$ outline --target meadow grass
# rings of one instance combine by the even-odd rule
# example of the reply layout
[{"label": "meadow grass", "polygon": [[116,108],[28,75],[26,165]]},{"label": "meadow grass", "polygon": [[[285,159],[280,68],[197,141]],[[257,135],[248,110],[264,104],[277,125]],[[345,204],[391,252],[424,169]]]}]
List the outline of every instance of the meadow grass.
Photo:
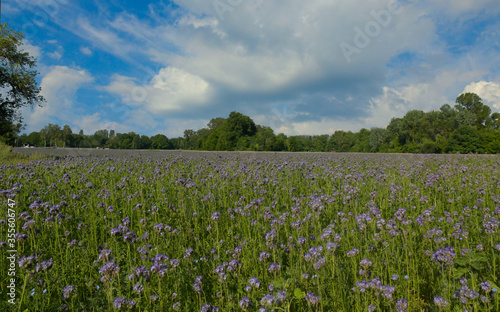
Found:
[{"label": "meadow grass", "polygon": [[[155,311],[462,311],[500,311],[498,292],[500,241],[498,216],[500,212],[500,159],[496,156],[425,155],[196,153],[154,153],[137,155],[61,156],[22,163],[2,162],[0,169],[0,190],[3,212],[9,197],[17,202],[16,236],[18,255],[16,305],[3,300],[0,305],[1,311],[112,311],[116,310]],[[1,285],[7,285],[7,261],[4,255],[0,269]],[[1,220],[1,240],[7,240],[6,220]],[[1,242],[1,248],[7,251],[7,243]]]}]

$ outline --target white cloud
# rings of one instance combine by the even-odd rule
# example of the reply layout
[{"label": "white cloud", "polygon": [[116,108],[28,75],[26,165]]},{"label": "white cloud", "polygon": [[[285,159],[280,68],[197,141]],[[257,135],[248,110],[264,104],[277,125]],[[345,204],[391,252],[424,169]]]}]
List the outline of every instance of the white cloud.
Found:
[{"label": "white cloud", "polygon": [[37,46],[31,45],[29,41],[28,40],[24,40],[23,44],[20,46],[20,50],[22,50],[29,53],[29,55],[37,59],[39,59],[41,55],[41,48]]},{"label": "white cloud", "polygon": [[27,124],[27,131],[38,131],[48,123],[55,123],[54,119],[58,119],[68,123],[70,123],[78,117],[75,113],[76,108],[74,105],[76,91],[83,85],[94,81],[89,73],[83,70],[78,70],[64,66],[54,66],[50,72],[44,76],[41,82],[42,94],[45,98],[46,102],[42,104],[42,107],[36,107],[32,110],[24,108],[23,115]]},{"label": "white cloud", "polygon": [[48,56],[54,59],[59,60],[62,58],[62,54],[58,51],[53,51],[55,52],[51,52],[47,53]]},{"label": "white cloud", "polygon": [[89,56],[93,54],[93,53],[92,49],[91,51],[89,47],[81,47],[80,50],[84,55],[88,55]]},{"label": "white cloud", "polygon": [[154,76],[148,84],[142,84],[132,78],[118,75],[114,75],[110,84],[103,89],[109,92],[120,96],[127,103],[134,105],[139,105],[144,107],[153,113],[166,114],[187,109],[193,109],[205,104],[211,96],[210,86],[207,82],[199,77],[177,68],[173,67],[168,67],[160,70],[158,74]]}]

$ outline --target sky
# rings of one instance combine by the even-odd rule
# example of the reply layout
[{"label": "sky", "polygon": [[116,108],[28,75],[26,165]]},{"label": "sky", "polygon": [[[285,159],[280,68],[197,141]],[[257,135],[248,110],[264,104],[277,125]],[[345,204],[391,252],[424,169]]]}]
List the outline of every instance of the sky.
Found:
[{"label": "sky", "polygon": [[331,134],[338,130],[358,131],[362,128],[385,127],[393,117],[402,117],[410,110],[436,110],[446,103],[453,105],[457,96],[464,92],[475,92],[495,111],[500,111],[500,1],[496,0],[306,0],[175,0],[171,1],[65,0],[3,0],[2,5],[2,22],[25,34],[24,49],[37,59],[40,86],[47,101],[40,107],[22,109],[22,114],[27,125],[25,132],[38,131],[49,123],[67,124],[76,132],[91,134],[100,129],[113,129],[117,132],[134,132],[144,135],[165,134],[169,137],[182,136],[185,129],[201,129],[214,117],[227,117],[232,110],[250,116],[258,124],[271,127],[275,132],[290,135]]}]

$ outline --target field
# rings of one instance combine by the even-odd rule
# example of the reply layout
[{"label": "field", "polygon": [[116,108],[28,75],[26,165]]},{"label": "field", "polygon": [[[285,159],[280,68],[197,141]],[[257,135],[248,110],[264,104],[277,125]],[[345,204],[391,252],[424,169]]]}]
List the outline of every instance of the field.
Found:
[{"label": "field", "polygon": [[[281,153],[227,153],[76,151],[71,152],[44,150],[55,155],[23,163],[0,163],[0,196],[2,203],[0,226],[2,311],[401,311],[499,311],[500,241],[499,227],[500,201],[500,157],[494,156],[456,155],[293,154]],[[8,230],[15,227],[16,267],[15,305],[7,302],[10,280]],[[14,217],[6,214],[10,202]]]}]

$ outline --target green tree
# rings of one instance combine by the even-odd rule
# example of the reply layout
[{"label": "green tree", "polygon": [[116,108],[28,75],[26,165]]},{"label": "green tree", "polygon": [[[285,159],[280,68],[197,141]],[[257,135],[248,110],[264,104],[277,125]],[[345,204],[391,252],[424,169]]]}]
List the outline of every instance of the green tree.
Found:
[{"label": "green tree", "polygon": [[484,151],[481,145],[481,137],[479,131],[475,127],[471,126],[461,126],[453,132],[451,137],[448,141],[446,152],[475,153],[483,153]]},{"label": "green tree", "polygon": [[72,131],[69,125],[64,125],[62,131],[63,148],[64,147],[66,147],[66,145],[70,145],[71,139]]},{"label": "green tree", "polygon": [[161,134],[157,134],[157,135],[151,137],[151,147],[154,149],[170,149],[171,147],[171,145],[168,139],[165,135]]},{"label": "green tree", "polygon": [[5,24],[0,24],[0,132],[0,139],[12,144],[17,134],[21,129],[22,118],[19,113],[19,109],[24,106],[33,106],[41,104],[44,100],[40,93],[41,89],[36,82],[36,77],[39,73],[34,69],[36,66],[36,60],[27,53],[21,50],[23,35],[21,32],[16,32],[11,29]]},{"label": "green tree", "polygon": [[495,129],[496,130],[500,130],[500,113],[497,112],[492,114],[489,120],[489,128]]},{"label": "green tree", "polygon": [[487,119],[491,113],[491,109],[487,105],[483,104],[482,100],[477,94],[473,93],[464,93],[457,97],[456,102],[457,105],[454,107],[459,111],[463,111],[465,110],[471,112],[475,117],[475,124],[478,130],[479,129],[485,128]]},{"label": "green tree", "polygon": [[371,150],[371,152],[378,152],[380,147],[390,138],[390,134],[389,130],[381,128],[372,128],[371,131],[369,138],[369,143]]}]

